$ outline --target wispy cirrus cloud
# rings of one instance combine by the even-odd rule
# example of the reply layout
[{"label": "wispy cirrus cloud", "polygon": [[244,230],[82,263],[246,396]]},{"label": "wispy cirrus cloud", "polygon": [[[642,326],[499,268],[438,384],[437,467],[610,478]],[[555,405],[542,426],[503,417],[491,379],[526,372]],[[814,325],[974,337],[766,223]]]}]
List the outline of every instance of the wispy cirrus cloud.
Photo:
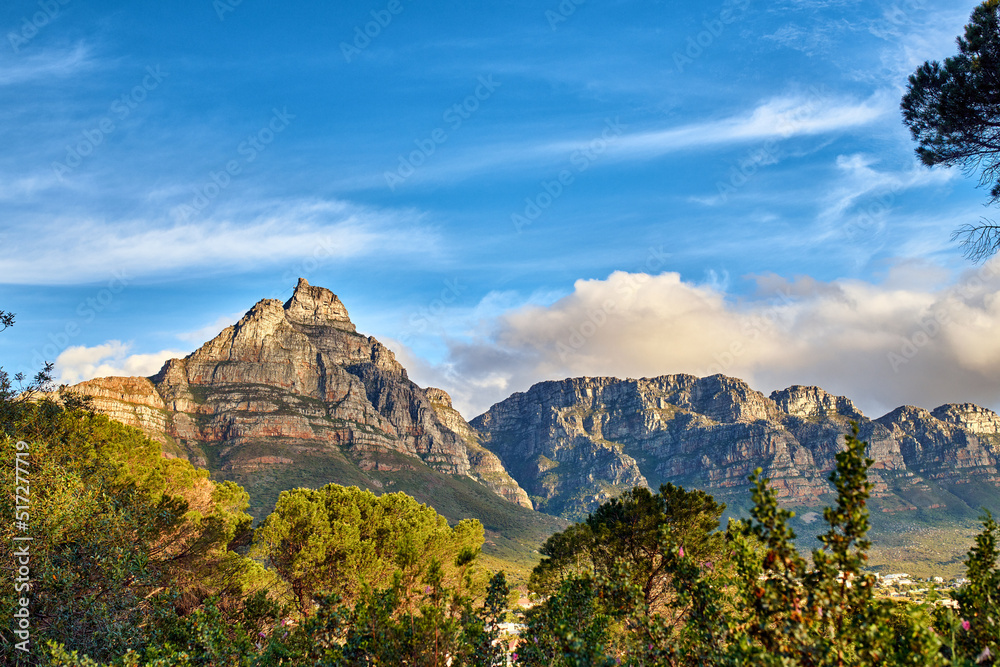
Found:
[{"label": "wispy cirrus cloud", "polygon": [[341,259],[380,254],[434,254],[437,250],[437,236],[416,213],[403,210],[374,209],[342,201],[318,200],[254,203],[255,210],[219,211],[215,216],[178,223],[162,219],[139,219],[104,222],[93,218],[69,220],[60,219],[14,229],[6,240],[5,252],[0,258],[0,280],[9,284],[68,284],[106,279],[109,272],[118,271],[133,277],[188,270],[247,270],[310,258]]},{"label": "wispy cirrus cloud", "polygon": [[[460,181],[489,171],[543,167],[564,163],[577,151],[594,153],[602,163],[648,160],[679,152],[739,145],[770,140],[780,141],[802,136],[813,136],[853,130],[875,122],[895,112],[896,99],[880,91],[863,100],[840,96],[818,89],[804,94],[776,96],[757,103],[752,109],[704,122],[683,124],[661,129],[631,129],[625,117],[608,118],[597,125],[591,135],[548,141],[538,141],[478,147],[474,151],[459,153],[434,165],[421,168],[411,181]],[[384,186],[384,180],[373,179],[368,184]],[[609,140],[604,129],[610,126],[614,137]]]},{"label": "wispy cirrus cloud", "polygon": [[820,91],[810,96],[778,97],[761,103],[748,113],[703,123],[692,124],[664,130],[626,134],[608,150],[614,156],[633,158],[652,157],[683,150],[772,139],[786,139],[799,136],[809,136],[851,129],[874,122],[889,113],[893,107],[886,95],[877,94],[863,101],[853,101],[824,94]]},{"label": "wispy cirrus cloud", "polygon": [[34,54],[10,55],[0,56],[0,86],[19,84],[36,81],[58,79],[77,74],[82,71],[93,68],[96,64],[89,47],[81,42],[71,48],[65,49],[51,49]]},{"label": "wispy cirrus cloud", "polygon": [[879,158],[872,155],[857,153],[837,156],[835,165],[838,179],[833,185],[826,185],[830,192],[819,200],[820,208],[817,219],[821,231],[816,242],[823,242],[843,237],[845,227],[864,225],[866,234],[870,234],[883,223],[904,192],[911,189],[946,184],[958,175],[954,170],[932,170],[924,168],[915,161],[905,170],[878,169]]}]

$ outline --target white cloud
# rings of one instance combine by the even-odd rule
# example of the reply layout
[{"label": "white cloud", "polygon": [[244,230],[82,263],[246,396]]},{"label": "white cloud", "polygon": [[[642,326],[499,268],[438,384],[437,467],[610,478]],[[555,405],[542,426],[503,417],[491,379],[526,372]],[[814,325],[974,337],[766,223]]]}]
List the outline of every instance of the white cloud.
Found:
[{"label": "white cloud", "polygon": [[[683,150],[720,145],[815,135],[849,129],[874,122],[894,110],[887,96],[877,92],[864,102],[834,97],[818,89],[810,95],[784,96],[763,101],[750,112],[713,121],[692,124],[661,130],[627,133],[609,143],[608,156],[622,158],[649,158]],[[585,149],[591,144],[589,139],[585,141],[561,142],[547,146],[545,151],[562,154]]]},{"label": "white cloud", "polygon": [[891,4],[881,16],[867,23],[864,27],[870,34],[885,41],[886,45],[880,54],[881,68],[856,72],[857,78],[864,81],[877,81],[881,84],[895,87],[901,92],[909,75],[926,60],[942,60],[957,53],[955,42],[957,36],[964,34],[964,27],[975,5],[971,3],[949,3],[945,6],[933,7],[914,2]]},{"label": "white cloud", "polygon": [[50,172],[37,172],[32,175],[13,177],[0,184],[0,201],[22,201],[27,198],[33,197],[39,193],[54,187],[58,184],[58,179]]},{"label": "white cloud", "polygon": [[956,174],[954,170],[941,169],[931,170],[921,166],[914,160],[906,171],[881,171],[874,168],[878,161],[874,156],[859,154],[841,155],[836,159],[837,182],[829,187],[830,192],[819,201],[820,208],[817,218],[822,233],[815,239],[820,242],[840,239],[846,232],[849,238],[853,233],[862,232],[867,236],[877,233],[894,205],[899,203],[901,196],[906,190],[944,184],[955,178]]},{"label": "white cloud", "polygon": [[827,55],[836,49],[836,41],[842,34],[850,29],[849,23],[845,20],[834,21],[813,19],[807,27],[803,27],[793,22],[783,25],[773,33],[763,36],[762,39],[774,42],[784,47],[799,51],[809,56]]},{"label": "white cloud", "polygon": [[58,356],[54,364],[54,370],[57,384],[73,384],[97,377],[122,376],[150,376],[158,372],[168,359],[183,357],[188,353],[177,350],[165,350],[153,353],[141,354],[129,354],[133,344],[111,339],[102,344],[90,347],[82,346],[69,347]]},{"label": "white cloud", "polygon": [[448,359],[432,366],[415,358],[407,349],[400,351],[417,383],[438,385],[452,393],[457,407],[470,418],[496,402],[539,381],[577,376],[649,377],[662,374],[687,373],[704,376],[719,373],[742,378],[765,393],[794,384],[813,384],[854,399],[872,418],[905,403],[931,408],[944,403],[972,401],[994,409],[1000,406],[1000,263],[999,259],[942,285],[943,272],[935,266],[910,262],[897,268],[880,284],[842,279],[825,283],[804,276],[791,280],[772,275],[756,277],[757,296],[736,300],[721,285],[691,284],[672,272],[654,276],[616,272],[606,279],[577,281],[571,294],[549,306],[525,305],[495,318],[490,335],[449,343]]},{"label": "white cloud", "polygon": [[16,84],[40,80],[49,80],[69,76],[94,66],[89,49],[83,44],[78,44],[70,49],[54,49],[34,54],[16,54],[0,59],[0,86]]},{"label": "white cloud", "polygon": [[627,125],[610,118],[591,135],[544,143],[530,143],[477,146],[475,150],[457,154],[450,160],[421,168],[409,181],[442,181],[453,182],[498,169],[523,168],[526,164],[535,167],[566,162],[576,151],[586,151],[594,159],[604,163],[651,159],[676,152],[721,146],[785,140],[799,136],[813,136],[849,130],[870,124],[895,112],[896,99],[880,91],[863,101],[836,96],[819,89],[807,94],[775,97],[761,102],[748,111],[715,120],[660,129],[630,131]]},{"label": "white cloud", "polygon": [[53,284],[98,281],[117,271],[131,277],[196,269],[210,270],[254,268],[291,261],[328,260],[379,254],[433,254],[437,240],[423,225],[419,215],[406,211],[380,211],[340,201],[298,200],[289,202],[265,203],[221,213],[215,217],[175,223],[146,220],[134,220],[106,223],[96,220],[56,220],[34,226],[24,224],[6,240],[8,250],[0,259],[0,275],[10,284]]}]

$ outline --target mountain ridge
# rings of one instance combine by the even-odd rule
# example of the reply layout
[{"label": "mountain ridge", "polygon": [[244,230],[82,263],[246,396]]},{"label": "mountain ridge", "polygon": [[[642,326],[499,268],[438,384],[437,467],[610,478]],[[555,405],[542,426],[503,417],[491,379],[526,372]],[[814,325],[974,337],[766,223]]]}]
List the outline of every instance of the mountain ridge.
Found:
[{"label": "mountain ridge", "polygon": [[433,502],[438,489],[452,488],[455,519],[473,494],[482,508],[480,491],[460,480],[484,486],[506,502],[576,521],[603,502],[634,485],[656,486],[667,482],[708,491],[737,511],[749,504],[747,475],[760,466],[786,507],[817,508],[833,499],[828,475],[854,421],[870,447],[873,516],[932,522],[940,513],[968,519],[980,505],[1000,510],[1000,416],[970,403],[944,404],[931,411],[906,405],[871,420],[849,399],[813,386],[795,385],[764,395],[736,377],[676,374],[646,378],[582,377],[543,381],[496,404],[467,422],[442,389],[417,387],[390,350],[374,338],[358,333],[343,303],[333,292],[300,279],[290,300],[261,299],[239,320],[183,359],[171,359],[150,378],[96,378],[66,389],[91,396],[97,410],[142,429],[161,442],[166,456],[180,456],[210,470],[214,476],[239,482],[250,492],[259,518],[284,488],[339,482],[380,491],[405,488]]},{"label": "mountain ridge", "polygon": [[[956,500],[963,484],[986,485],[1000,496],[1000,416],[974,404],[947,404],[930,411],[906,405],[875,419],[868,419],[847,397],[836,396],[816,387],[795,385],[765,396],[739,379],[721,376],[669,375],[643,379],[577,378],[537,383],[526,392],[515,393],[469,423],[483,434],[483,444],[496,452],[539,509],[570,518],[581,519],[598,504],[637,483],[655,487],[666,482],[703,489],[728,502],[745,506],[748,474],[760,466],[787,506],[817,507],[832,500],[833,490],[827,478],[854,420],[873,460],[870,474],[876,511],[887,513],[931,508],[939,502],[916,503],[921,496],[940,496],[967,515],[984,491],[981,487],[962,508]],[[589,459],[596,463],[581,472],[582,463]]]}]

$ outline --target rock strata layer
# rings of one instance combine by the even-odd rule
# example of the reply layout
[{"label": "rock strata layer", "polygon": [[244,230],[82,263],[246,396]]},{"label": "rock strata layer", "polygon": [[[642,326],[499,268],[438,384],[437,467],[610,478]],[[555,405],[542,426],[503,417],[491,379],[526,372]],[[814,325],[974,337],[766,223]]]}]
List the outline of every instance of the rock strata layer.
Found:
[{"label": "rock strata layer", "polygon": [[986,497],[1000,498],[1000,417],[974,404],[944,405],[932,412],[904,406],[878,419],[868,420],[848,398],[831,395],[817,387],[794,386],[765,396],[742,381],[720,375],[702,378],[682,374],[642,379],[580,378],[540,383],[497,404],[470,423],[481,435],[481,443],[497,454],[509,472],[528,493],[537,509],[575,519],[583,518],[600,503],[638,483],[656,488],[666,482],[704,489],[732,505],[745,506],[749,498],[747,477],[760,466],[785,506],[815,507],[832,502],[834,490],[827,478],[855,421],[874,461],[869,473],[875,511],[888,514],[947,508],[967,514],[976,511]]},{"label": "rock strata layer", "polygon": [[358,334],[343,304],[331,291],[300,280],[291,298],[285,303],[270,298],[260,301],[238,321],[184,359],[170,359],[153,378],[101,378],[74,385],[69,391],[91,395],[94,407],[118,420],[138,427],[163,444],[166,454],[183,457],[253,488],[257,483],[298,485],[297,469],[331,469],[330,478],[353,467],[368,472],[394,472],[422,463],[442,473],[473,478],[507,499],[530,508],[526,493],[504,471],[497,458],[480,446],[475,435],[441,390],[426,391],[412,382],[391,351],[374,338]]}]

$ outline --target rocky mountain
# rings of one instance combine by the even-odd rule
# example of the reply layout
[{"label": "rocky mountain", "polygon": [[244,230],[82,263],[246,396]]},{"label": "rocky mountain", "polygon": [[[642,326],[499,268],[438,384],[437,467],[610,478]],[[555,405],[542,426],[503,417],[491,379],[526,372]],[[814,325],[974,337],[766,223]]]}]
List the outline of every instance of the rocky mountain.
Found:
[{"label": "rocky mountain", "polygon": [[[540,383],[501,402],[469,423],[453,407],[446,391],[416,386],[390,350],[373,338],[358,333],[343,304],[331,291],[300,281],[289,301],[261,300],[236,323],[184,359],[172,359],[152,378],[100,378],[67,389],[90,395],[96,408],[121,421],[137,426],[162,443],[166,454],[185,458],[247,488],[257,517],[267,514],[282,489],[336,482],[377,490],[407,491],[451,518],[478,516],[499,535],[509,526],[538,526],[547,519],[529,508],[567,519],[580,519],[604,501],[633,486],[672,483],[708,491],[738,512],[750,505],[748,474],[760,466],[784,503],[807,517],[834,499],[828,477],[853,420],[870,446],[873,520],[932,523],[939,518],[975,518],[983,506],[1000,511],[1000,416],[970,404],[944,405],[931,412],[906,405],[874,420],[867,417],[848,399],[813,387],[793,386],[766,396],[734,377],[675,375],[639,379],[577,378]],[[563,524],[549,522],[536,536]]]},{"label": "rocky mountain", "polygon": [[816,387],[794,386],[765,396],[742,381],[720,375],[700,378],[684,374],[641,379],[579,378],[540,383],[497,404],[470,423],[542,511],[578,520],[601,502],[639,483],[656,488],[665,482],[704,489],[737,509],[749,503],[747,476],[759,466],[771,480],[784,506],[816,509],[832,501],[834,490],[827,479],[853,420],[859,424],[861,438],[869,442],[874,513],[916,515],[932,509],[973,516],[982,505],[995,509],[1000,505],[1000,416],[970,404],[941,406],[932,412],[905,406],[877,419],[868,419],[848,398],[831,395]]},{"label": "rocky mountain", "polygon": [[478,436],[452,406],[449,396],[440,389],[422,389],[412,382],[391,351],[375,339],[358,333],[343,304],[334,293],[300,279],[292,297],[285,303],[271,299],[262,300],[233,325],[184,359],[170,359],[153,378],[99,378],[70,387],[69,391],[91,395],[95,408],[121,421],[138,427],[163,444],[166,454],[185,458],[212,471],[217,478],[235,480],[249,490],[257,514],[267,513],[281,490],[297,486],[318,486],[331,481],[392,490],[402,471],[429,469],[445,475],[477,481],[509,501],[531,508],[526,492],[508,475],[497,457],[480,445]]}]

